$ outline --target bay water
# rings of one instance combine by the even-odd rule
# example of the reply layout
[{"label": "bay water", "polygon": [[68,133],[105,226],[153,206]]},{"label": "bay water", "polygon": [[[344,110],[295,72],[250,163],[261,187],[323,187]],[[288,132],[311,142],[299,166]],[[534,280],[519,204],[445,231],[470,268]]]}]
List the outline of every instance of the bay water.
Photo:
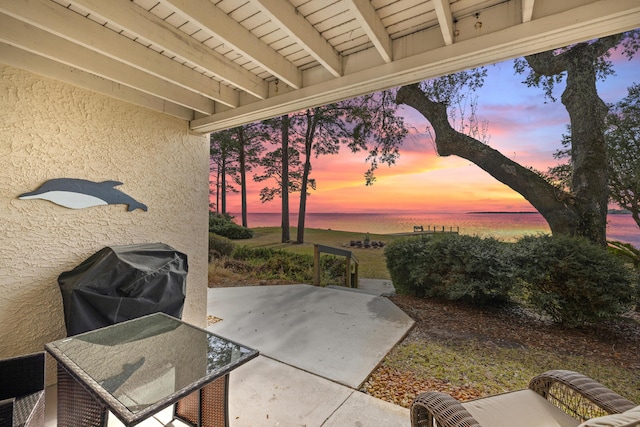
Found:
[{"label": "bay water", "polygon": [[[451,231],[457,231],[461,234],[495,238],[506,241],[513,241],[523,236],[541,233],[550,233],[550,229],[542,216],[538,213],[470,213],[307,213],[304,228],[311,228],[380,234],[412,233],[415,226],[422,226],[424,230],[433,229]],[[632,244],[636,247],[640,247],[640,230],[629,214],[610,214],[608,217],[607,240],[616,240]],[[280,227],[282,216],[278,213],[248,213],[248,224],[249,228],[262,227]],[[290,214],[290,225],[296,228],[298,219],[297,214]],[[240,215],[235,215],[235,222],[240,222]]]}]

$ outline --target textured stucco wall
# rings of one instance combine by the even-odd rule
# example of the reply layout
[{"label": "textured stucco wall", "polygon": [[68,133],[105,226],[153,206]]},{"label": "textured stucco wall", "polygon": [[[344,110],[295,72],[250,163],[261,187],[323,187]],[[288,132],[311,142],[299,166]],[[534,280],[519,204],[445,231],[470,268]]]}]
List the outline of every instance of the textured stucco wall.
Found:
[{"label": "textured stucco wall", "polygon": [[[200,327],[206,324],[208,195],[208,145],[206,136],[190,134],[187,122],[0,64],[0,215],[2,223],[2,239],[0,245],[0,358],[42,350],[45,343],[65,336],[62,301],[57,282],[58,274],[73,268],[103,246],[162,241],[187,254],[189,265],[186,300],[183,319]],[[65,208],[44,200],[19,200],[16,195],[33,190],[46,180],[64,177],[100,181],[111,180],[124,182],[118,189],[149,207],[147,212],[137,210],[127,213],[125,205],[109,205],[75,210]]]}]

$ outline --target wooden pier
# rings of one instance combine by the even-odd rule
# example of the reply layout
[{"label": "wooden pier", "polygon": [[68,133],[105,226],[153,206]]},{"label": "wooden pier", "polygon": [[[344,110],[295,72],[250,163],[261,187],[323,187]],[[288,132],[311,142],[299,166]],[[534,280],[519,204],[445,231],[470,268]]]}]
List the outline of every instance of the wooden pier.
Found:
[{"label": "wooden pier", "polygon": [[426,235],[435,234],[443,234],[441,233],[450,234],[459,234],[459,226],[454,227],[452,226],[447,227],[445,226],[426,226],[426,230],[424,226],[413,226],[413,232],[409,232],[393,233],[390,235],[399,236]]}]

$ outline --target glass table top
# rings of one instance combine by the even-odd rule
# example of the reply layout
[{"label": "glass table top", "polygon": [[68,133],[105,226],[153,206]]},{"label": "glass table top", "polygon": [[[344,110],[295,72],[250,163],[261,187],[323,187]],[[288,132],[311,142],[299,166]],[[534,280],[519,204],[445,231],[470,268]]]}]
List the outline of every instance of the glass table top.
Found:
[{"label": "glass table top", "polygon": [[228,373],[233,369],[258,355],[257,351],[217,336],[207,331],[188,324],[162,313],[158,313],[88,332],[47,344],[47,350],[75,376],[82,378],[89,377],[88,385],[100,393],[108,393],[132,413],[136,413],[187,390],[193,390]]}]

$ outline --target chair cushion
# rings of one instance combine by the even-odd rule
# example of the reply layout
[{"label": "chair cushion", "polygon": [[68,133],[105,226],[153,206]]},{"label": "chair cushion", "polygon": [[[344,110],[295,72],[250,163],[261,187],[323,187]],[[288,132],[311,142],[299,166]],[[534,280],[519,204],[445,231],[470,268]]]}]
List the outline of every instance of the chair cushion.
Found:
[{"label": "chair cushion", "polygon": [[461,403],[482,427],[575,427],[579,426],[579,421],[571,417],[558,408],[554,406],[541,396],[532,390],[527,389]]},{"label": "chair cushion", "polygon": [[623,413],[604,416],[590,419],[580,425],[579,427],[640,427],[640,405]]}]

